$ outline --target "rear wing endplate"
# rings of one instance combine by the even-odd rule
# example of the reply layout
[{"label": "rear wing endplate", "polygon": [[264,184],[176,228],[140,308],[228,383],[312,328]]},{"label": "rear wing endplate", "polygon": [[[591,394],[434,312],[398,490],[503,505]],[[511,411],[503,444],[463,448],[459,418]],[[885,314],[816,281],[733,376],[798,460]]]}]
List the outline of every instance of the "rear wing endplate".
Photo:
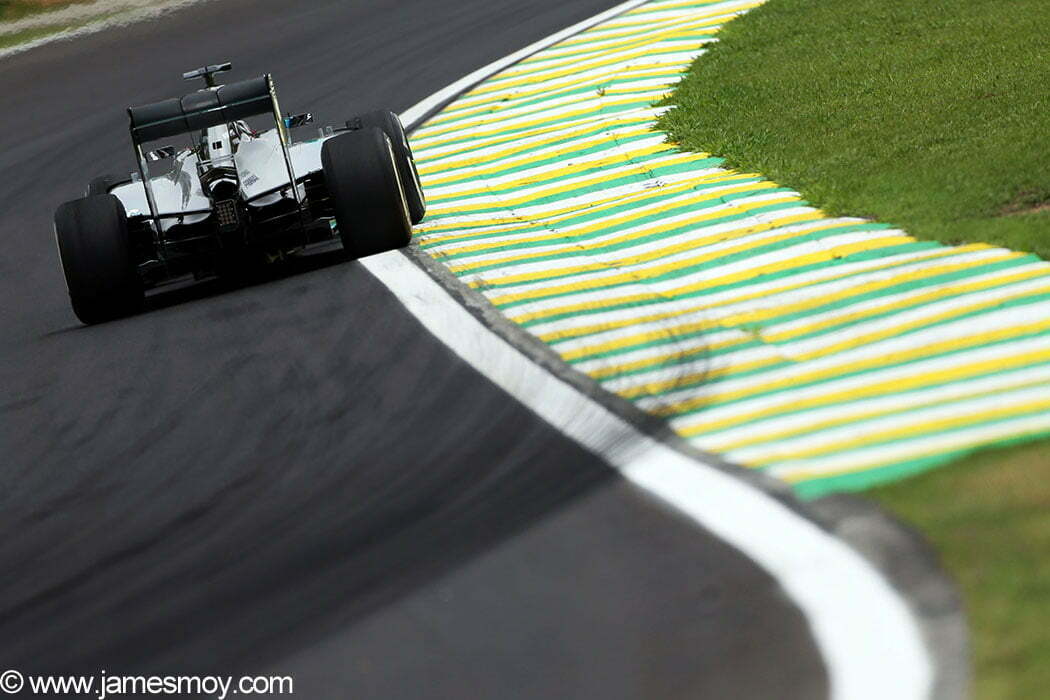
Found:
[{"label": "rear wing endplate", "polygon": [[205,89],[183,96],[128,109],[131,137],[136,152],[138,164],[152,218],[159,236],[161,231],[158,212],[149,179],[147,160],[142,148],[142,143],[184,133],[194,132],[268,112],[272,113],[279,134],[286,166],[296,201],[302,207],[288,148],[290,144],[277,100],[274,84],[270,73],[260,77]]}]

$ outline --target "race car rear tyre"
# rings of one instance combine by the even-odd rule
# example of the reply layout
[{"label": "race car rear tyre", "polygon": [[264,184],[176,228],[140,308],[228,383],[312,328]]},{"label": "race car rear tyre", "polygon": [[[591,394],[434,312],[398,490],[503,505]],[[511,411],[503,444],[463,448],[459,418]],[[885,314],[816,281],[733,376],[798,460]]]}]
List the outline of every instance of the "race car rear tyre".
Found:
[{"label": "race car rear tyre", "polygon": [[74,313],[84,324],[93,324],[125,316],[140,311],[144,302],[143,287],[136,271],[131,250],[126,215],[123,205],[115,196],[107,194],[87,197],[62,204],[56,211],[54,229],[60,257]]},{"label": "race car rear tyre", "polygon": [[380,110],[367,113],[348,121],[346,126],[352,130],[373,127],[380,128],[390,139],[409,210],[412,224],[419,224],[425,216],[426,206],[425,196],[421,185],[417,168],[404,128],[398,116],[392,112]]},{"label": "race car rear tyre", "polygon": [[322,147],[322,166],[344,250],[356,257],[362,257],[402,247],[409,243],[411,235],[408,207],[400,181],[390,140],[382,130],[372,127],[344,133],[327,140]]}]

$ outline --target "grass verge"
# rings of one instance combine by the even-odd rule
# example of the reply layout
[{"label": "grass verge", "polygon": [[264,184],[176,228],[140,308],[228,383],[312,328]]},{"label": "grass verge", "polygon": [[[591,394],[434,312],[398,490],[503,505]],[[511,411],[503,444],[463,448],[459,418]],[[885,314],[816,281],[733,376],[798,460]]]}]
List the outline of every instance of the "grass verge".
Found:
[{"label": "grass verge", "polygon": [[[94,5],[92,0],[46,0],[11,2],[0,1],[0,52],[8,49],[66,32],[77,29],[118,16],[128,8],[117,5]],[[55,12],[73,5],[87,5],[84,11],[71,16],[67,13]]]},{"label": "grass verge", "polygon": [[92,23],[108,19],[116,16],[121,13],[115,11],[97,14],[89,18],[76,21],[57,24],[51,24],[30,28],[9,34],[0,34],[0,50],[6,49],[71,30],[77,29]]},{"label": "grass verge", "polygon": [[0,50],[8,48],[39,39],[71,29],[78,25],[70,23],[71,24],[51,25],[32,28],[6,35],[0,35]]},{"label": "grass verge", "polygon": [[725,26],[712,50],[696,62],[672,99],[677,108],[662,118],[661,126],[686,147],[726,156],[731,166],[758,172],[783,185],[794,187],[829,214],[863,216],[902,227],[913,235],[946,243],[993,242],[1050,258],[1050,104],[1050,3],[1040,0],[773,0]]},{"label": "grass verge", "polygon": [[975,697],[988,699],[1044,697],[1050,684],[1050,632],[1046,629],[1050,616],[1050,493],[1050,444],[1043,442],[1024,447],[980,453],[942,469],[872,490],[867,494],[896,515],[919,528],[937,548],[947,569],[952,572],[962,589],[972,629],[976,678]]},{"label": "grass verge", "polygon": [[76,4],[84,4],[92,0],[0,0],[0,22],[14,21],[30,16],[59,9]]},{"label": "grass verge", "polygon": [[[987,242],[1050,257],[1050,83],[1050,3],[1043,0],[772,0],[726,26],[714,48],[696,62],[670,101],[675,108],[663,117],[660,126],[688,149],[723,155],[731,167],[760,173],[797,190],[831,215],[864,216],[901,227],[913,235],[946,243]],[[1041,698],[1050,682],[1050,548],[1050,443],[1042,443],[975,454],[948,467],[867,492],[881,505],[925,532],[961,585],[973,631],[977,698]]]}]

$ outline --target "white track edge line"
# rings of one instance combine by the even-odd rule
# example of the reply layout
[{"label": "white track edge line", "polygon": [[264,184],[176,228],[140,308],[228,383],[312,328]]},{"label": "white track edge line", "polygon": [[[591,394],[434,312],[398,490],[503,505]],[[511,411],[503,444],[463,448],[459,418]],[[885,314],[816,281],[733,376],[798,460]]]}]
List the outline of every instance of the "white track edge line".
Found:
[{"label": "white track edge line", "polygon": [[[804,614],[828,671],[832,698],[845,699],[899,700],[927,698],[932,686],[932,666],[917,623],[907,605],[882,575],[851,547],[770,496],[713,466],[691,459],[639,432],[632,426],[535,363],[483,325],[448,294],[442,286],[402,254],[395,252],[360,260],[430,332],[468,363],[571,439],[603,458],[629,481],[682,512],[745,555],[772,576]],[[630,440],[606,438],[629,436]]]},{"label": "white track edge line", "polygon": [[[770,574],[804,614],[828,671],[831,698],[846,700],[920,699],[930,697],[934,669],[918,623],[905,601],[879,571],[851,547],[764,492],[700,460],[691,459],[649,437],[535,363],[472,316],[440,284],[401,253],[393,252],[360,260],[432,334],[472,366],[568,437],[604,458],[628,480],[688,516],[745,555]],[[502,69],[564,39],[650,0],[630,0],[474,71],[403,112],[401,118],[410,130],[437,108]],[[631,435],[632,441],[606,443],[600,436]]]}]

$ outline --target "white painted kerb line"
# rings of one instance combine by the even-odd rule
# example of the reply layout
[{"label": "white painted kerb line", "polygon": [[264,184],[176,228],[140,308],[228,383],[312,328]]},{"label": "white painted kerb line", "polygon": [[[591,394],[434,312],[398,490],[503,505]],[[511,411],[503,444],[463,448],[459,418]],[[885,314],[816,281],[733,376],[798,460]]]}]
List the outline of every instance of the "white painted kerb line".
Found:
[{"label": "white painted kerb line", "polygon": [[[401,253],[392,252],[361,261],[429,331],[471,365],[564,434],[603,458],[631,482],[677,509],[745,555],[770,574],[805,616],[828,671],[832,698],[847,700],[918,700],[929,696],[932,685],[932,665],[917,622],[903,599],[871,564],[846,544],[760,490],[702,461],[690,459],[645,435],[534,362],[474,318],[444,288]],[[649,0],[632,0],[533,44],[466,76],[401,114],[403,122],[411,129],[431,110],[507,66],[616,15],[644,4]],[[611,435],[631,435],[633,441],[609,446],[600,437]]]},{"label": "white painted kerb line", "polygon": [[[361,261],[429,331],[471,365],[571,439],[601,456],[632,482],[682,512],[745,555],[773,577],[807,618],[830,677],[831,697],[841,699],[905,700],[927,698],[932,684],[932,669],[919,629],[904,601],[869,563],[847,545],[766,494],[709,465],[688,458],[642,434],[627,423],[536,364],[474,318],[436,282],[400,253],[393,252]],[[601,436],[634,434],[627,448],[604,444]]]}]

